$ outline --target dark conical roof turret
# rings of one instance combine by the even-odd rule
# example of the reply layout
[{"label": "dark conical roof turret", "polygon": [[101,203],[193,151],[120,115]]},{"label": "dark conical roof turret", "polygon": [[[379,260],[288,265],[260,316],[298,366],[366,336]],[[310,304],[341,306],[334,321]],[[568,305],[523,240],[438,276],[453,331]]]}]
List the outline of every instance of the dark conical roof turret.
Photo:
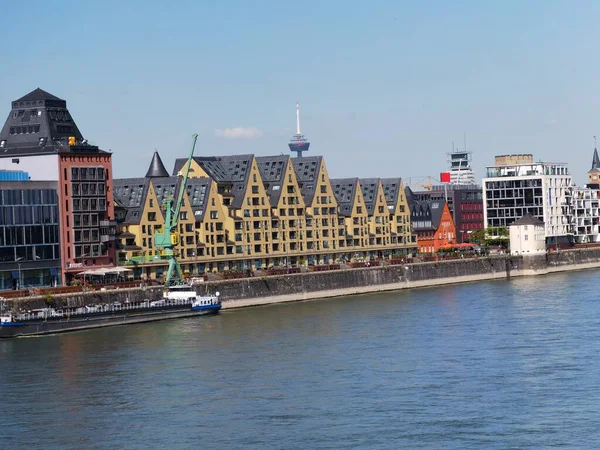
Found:
[{"label": "dark conical roof turret", "polygon": [[157,151],[155,151],[149,168],[145,177],[148,178],[169,177],[169,174],[166,169]]}]

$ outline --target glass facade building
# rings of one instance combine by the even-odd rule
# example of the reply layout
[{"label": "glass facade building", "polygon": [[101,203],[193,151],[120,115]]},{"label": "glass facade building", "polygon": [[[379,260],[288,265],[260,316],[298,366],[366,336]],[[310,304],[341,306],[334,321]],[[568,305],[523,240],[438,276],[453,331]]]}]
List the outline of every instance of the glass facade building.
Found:
[{"label": "glass facade building", "polygon": [[36,181],[24,182],[0,182],[0,290],[54,285],[60,282],[60,245],[58,201],[56,182]]}]

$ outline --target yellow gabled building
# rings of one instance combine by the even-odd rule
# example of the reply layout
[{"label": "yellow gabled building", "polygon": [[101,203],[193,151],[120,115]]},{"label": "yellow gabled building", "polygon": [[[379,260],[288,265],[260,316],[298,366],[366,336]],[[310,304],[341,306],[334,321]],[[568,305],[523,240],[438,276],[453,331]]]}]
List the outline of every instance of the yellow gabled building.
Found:
[{"label": "yellow gabled building", "polygon": [[[254,155],[238,155],[219,157],[194,157],[190,169],[190,177],[210,177],[217,185],[217,190],[223,199],[223,205],[227,207],[233,228],[229,233],[234,237],[235,257],[235,268],[239,270],[244,269],[258,269],[270,265],[271,251],[270,239],[271,229],[271,206]],[[186,159],[177,159],[173,173],[178,173],[186,162]]]},{"label": "yellow gabled building", "polygon": [[295,265],[303,262],[302,255],[306,249],[305,216],[305,203],[291,162],[291,158],[287,155],[269,157],[257,157],[256,160],[271,207],[271,239],[270,243],[271,257],[268,266],[282,266]]},{"label": "yellow gabled building", "polygon": [[[179,219],[179,242],[175,250],[183,271],[190,276],[212,272],[252,270],[283,266],[328,264],[333,262],[392,257],[412,253],[416,246],[410,223],[410,213],[401,178],[376,179],[330,179],[322,156],[294,158],[288,156],[256,157],[252,154],[220,157],[194,157],[190,164],[190,177],[185,188]],[[177,159],[171,176],[167,171],[156,153],[145,178],[114,180],[114,198],[119,219],[118,251],[119,263],[132,267],[136,278],[160,278],[167,267],[166,262],[155,258],[158,254],[153,242],[155,231],[164,224],[163,201],[178,196],[181,180],[180,173],[188,159]]]},{"label": "yellow gabled building", "polygon": [[306,264],[326,264],[334,262],[339,249],[338,242],[338,205],[324,160],[322,156],[311,156],[291,159],[306,207],[306,215],[305,219],[306,229]]},{"label": "yellow gabled building", "polygon": [[339,206],[338,211],[338,236],[339,248],[344,251],[340,256],[341,259],[347,260],[364,259],[368,256],[367,252],[369,239],[369,235],[368,214],[362,193],[360,182],[358,178],[348,178],[346,179],[332,179],[331,184],[337,201]]},{"label": "yellow gabled building", "polygon": [[405,193],[405,187],[401,178],[383,178],[381,181],[389,211],[389,215],[391,231],[391,246],[395,249],[394,252],[403,255],[408,255],[417,252],[417,248],[416,235],[413,233],[410,216],[410,208]]},{"label": "yellow gabled building", "polygon": [[389,212],[382,185],[380,178],[372,178],[368,179],[359,179],[365,204],[367,209],[368,217],[369,235],[368,242],[369,256],[372,258],[382,258],[390,255],[391,251],[391,234]]}]

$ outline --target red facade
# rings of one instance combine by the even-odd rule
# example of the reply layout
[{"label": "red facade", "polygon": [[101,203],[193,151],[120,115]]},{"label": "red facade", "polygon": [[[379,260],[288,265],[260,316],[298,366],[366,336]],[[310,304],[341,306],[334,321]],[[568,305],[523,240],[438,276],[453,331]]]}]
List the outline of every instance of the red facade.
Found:
[{"label": "red facade", "polygon": [[74,275],[85,270],[103,267],[111,267],[115,265],[115,239],[114,205],[112,199],[113,188],[111,154],[97,150],[88,152],[85,147],[72,151],[59,154],[59,180],[58,184],[61,243],[61,263],[63,270],[63,285]]},{"label": "red facade", "polygon": [[416,230],[419,253],[435,253],[444,245],[456,243],[456,228],[450,212],[447,203],[444,203],[441,217],[436,230]]}]

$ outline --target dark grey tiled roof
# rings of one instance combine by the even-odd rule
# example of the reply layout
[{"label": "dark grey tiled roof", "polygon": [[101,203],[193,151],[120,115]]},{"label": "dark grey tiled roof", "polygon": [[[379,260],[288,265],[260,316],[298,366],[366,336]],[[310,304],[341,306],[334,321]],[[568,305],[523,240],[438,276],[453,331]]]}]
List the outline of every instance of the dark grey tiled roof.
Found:
[{"label": "dark grey tiled roof", "polygon": [[[419,201],[415,200],[410,203],[411,219],[414,231],[434,231],[438,229],[444,209],[445,201],[441,200],[421,200]],[[419,226],[419,221],[430,221],[432,226]]]},{"label": "dark grey tiled roof", "polygon": [[164,177],[168,177],[169,174],[164,165],[160,157],[159,153],[155,150],[153,157],[146,175],[147,178]]},{"label": "dark grey tiled roof", "polygon": [[352,208],[358,183],[358,178],[348,178],[344,179],[331,179],[330,181],[337,201],[339,206],[339,213],[344,216],[348,217],[351,216]]},{"label": "dark grey tiled roof", "polygon": [[365,179],[360,179],[360,183],[364,201],[369,215],[373,215],[375,204],[377,200],[378,187],[380,179],[376,178],[369,178]]},{"label": "dark grey tiled roof", "polygon": [[129,224],[137,224],[140,222],[143,209],[148,192],[150,181],[148,178],[130,178],[126,179],[113,179],[113,196],[114,200],[122,205],[127,211],[124,223]]},{"label": "dark grey tiled roof", "polygon": [[399,198],[400,194],[401,178],[382,178],[381,180],[384,193],[387,205],[389,209],[395,208]]},{"label": "dark grey tiled roof", "polygon": [[285,181],[284,176],[290,159],[289,155],[281,155],[277,156],[256,157],[256,161],[272,207],[276,207],[278,205],[283,185]]},{"label": "dark grey tiled roof", "polygon": [[310,157],[292,158],[292,162],[296,175],[298,181],[300,185],[302,195],[307,206],[311,205],[316,191],[316,187],[318,180],[318,176],[321,170],[321,166],[323,158],[322,156],[312,156]]},{"label": "dark grey tiled roof", "polygon": [[199,222],[203,221],[206,212],[206,208],[209,196],[211,183],[213,182],[210,178],[203,177],[199,178],[190,178],[187,183],[186,190],[194,214],[195,220]]},{"label": "dark grey tiled roof", "polygon": [[175,201],[177,200],[177,196],[179,192],[179,186],[181,182],[181,177],[171,176],[172,177],[157,178],[152,180],[152,184],[157,198],[158,203],[160,204],[162,210],[162,203],[169,198],[171,198]]},{"label": "dark grey tiled roof", "polygon": [[544,222],[530,214],[531,213],[527,213],[519,219],[511,223],[510,227],[511,226],[516,225],[514,226],[523,225],[544,225]]},{"label": "dark grey tiled roof", "polygon": [[[246,155],[241,155],[217,157],[194,157],[194,161],[199,164],[208,175],[219,184],[226,184],[231,186],[231,191],[234,198],[231,206],[236,209],[241,208],[243,199],[245,194],[251,168],[253,156],[251,153]],[[188,159],[177,159],[174,166],[173,174],[177,174]]]}]

